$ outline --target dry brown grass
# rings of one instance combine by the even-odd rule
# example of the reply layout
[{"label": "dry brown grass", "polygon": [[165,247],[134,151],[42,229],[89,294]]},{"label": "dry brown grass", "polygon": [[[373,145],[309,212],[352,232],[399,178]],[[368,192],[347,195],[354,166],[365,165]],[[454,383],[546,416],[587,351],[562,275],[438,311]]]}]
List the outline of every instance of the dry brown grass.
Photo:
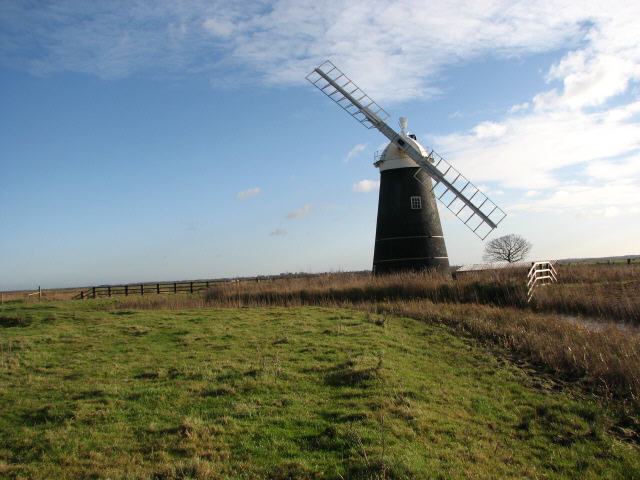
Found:
[{"label": "dry brown grass", "polygon": [[381,276],[374,276],[355,274],[328,274],[319,276],[291,278],[260,282],[244,282],[221,284],[205,292],[205,300],[209,303],[228,306],[261,305],[295,305],[316,304],[323,305],[346,302],[354,303],[400,299],[428,299],[434,302],[491,303],[498,305],[515,305],[524,306],[525,288],[522,279],[508,272],[493,272],[480,279],[474,276],[460,280],[451,280],[448,276],[435,272],[409,273]]},{"label": "dry brown grass", "polygon": [[37,289],[33,290],[12,291],[6,292],[0,292],[0,298],[2,302],[9,301],[20,300],[32,302],[36,302],[42,300],[54,301],[63,300],[68,300],[72,299],[79,294],[82,289],[78,288],[71,288],[67,289],[42,289],[41,298],[39,297]]},{"label": "dry brown grass", "polygon": [[550,311],[595,317],[621,322],[640,324],[640,264],[585,264],[581,265],[558,265],[558,284],[537,290],[533,307],[540,311]]},{"label": "dry brown grass", "polygon": [[618,322],[640,323],[640,265],[617,265],[558,266],[559,283],[538,288],[531,304],[526,303],[526,270],[477,272],[460,275],[454,279],[438,273],[411,273],[382,276],[343,273],[269,280],[220,283],[206,291],[203,297],[194,295],[130,297],[117,301],[124,308],[197,308],[207,305],[236,307],[270,305],[336,305],[376,301],[427,299],[435,303],[467,303],[514,307],[528,310],[582,315]]},{"label": "dry brown grass", "polygon": [[[559,284],[538,289],[530,306],[526,302],[525,269],[467,273],[452,279],[448,276],[436,273],[413,273],[373,277],[369,275],[344,273],[281,278],[270,280],[219,283],[206,292],[203,298],[198,295],[127,297],[118,303],[133,308],[198,308],[208,304],[231,306],[256,305],[293,305],[380,301],[395,299],[428,299],[437,303],[475,303],[531,309],[536,311],[575,314],[640,324],[640,263],[624,264],[557,264]],[[57,290],[43,290],[43,300],[67,300],[78,294],[81,289],[61,289]],[[26,296],[33,291],[3,293],[4,300],[23,299],[27,301],[38,301],[38,295]]]},{"label": "dry brown grass", "polygon": [[563,283],[592,283],[638,281],[640,278],[640,263],[633,263],[629,265],[624,263],[600,264],[584,264],[558,264],[556,267],[559,274],[559,281]]},{"label": "dry brown grass", "polygon": [[574,315],[579,315],[617,322],[627,322],[640,325],[640,283],[636,282],[612,282],[610,283],[578,283],[572,284],[562,283],[538,289],[533,304],[533,308],[540,311],[563,313]]}]

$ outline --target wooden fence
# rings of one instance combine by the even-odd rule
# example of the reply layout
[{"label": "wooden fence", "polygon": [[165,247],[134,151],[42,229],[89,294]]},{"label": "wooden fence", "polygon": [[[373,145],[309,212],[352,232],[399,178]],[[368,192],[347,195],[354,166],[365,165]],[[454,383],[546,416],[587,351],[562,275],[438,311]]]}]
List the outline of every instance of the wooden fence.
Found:
[{"label": "wooden fence", "polygon": [[157,283],[103,286],[97,286],[82,290],[73,299],[81,299],[96,298],[118,296],[141,295],[163,294],[194,293],[208,288],[219,281],[189,281],[187,282]]}]

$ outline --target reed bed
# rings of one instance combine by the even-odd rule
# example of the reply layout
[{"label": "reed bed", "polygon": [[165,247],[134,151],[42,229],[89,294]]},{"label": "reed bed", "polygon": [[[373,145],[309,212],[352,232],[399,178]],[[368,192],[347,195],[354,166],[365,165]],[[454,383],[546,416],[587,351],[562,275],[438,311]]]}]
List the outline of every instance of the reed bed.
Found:
[{"label": "reed bed", "polygon": [[596,264],[558,265],[558,284],[538,289],[532,307],[539,311],[549,311],[574,315],[580,315],[618,322],[626,322],[640,325],[640,264],[622,264]]},{"label": "reed bed", "polygon": [[557,264],[556,268],[559,274],[558,282],[572,284],[578,283],[582,284],[587,283],[604,283],[621,282],[638,281],[640,278],[640,263],[632,263],[628,265],[623,263],[602,264],[598,264],[576,263],[578,264]]},{"label": "reed bed", "polygon": [[301,277],[260,282],[250,281],[221,284],[205,293],[205,301],[220,305],[236,306],[247,305],[284,305],[327,304],[346,302],[354,303],[403,299],[427,299],[435,303],[468,303],[515,307],[541,312],[563,313],[596,317],[600,319],[640,324],[640,265],[598,265],[584,267],[576,266],[558,266],[559,283],[537,289],[532,304],[527,304],[526,270],[503,270],[469,273],[454,279],[436,272],[408,273],[384,276],[371,276],[352,274],[330,274],[312,277]]},{"label": "reed bed", "polygon": [[475,277],[459,281],[452,280],[448,275],[435,272],[409,273],[381,276],[373,276],[354,274],[330,274],[312,277],[293,278],[263,282],[245,282],[221,284],[208,290],[204,296],[206,301],[218,305],[238,306],[247,305],[282,305],[327,304],[347,302],[355,303],[401,299],[428,299],[436,303],[444,302],[493,304],[501,306],[507,305],[526,306],[526,287],[520,278],[509,272],[497,271],[480,278]]},{"label": "reed bed", "polygon": [[467,303],[519,308],[528,311],[561,313],[640,325],[640,265],[606,265],[558,266],[558,283],[537,288],[532,302],[527,304],[526,270],[502,270],[467,273],[452,279],[450,275],[434,272],[401,274],[380,276],[346,273],[337,273],[304,277],[300,276],[269,280],[249,280],[216,284],[201,296],[154,297],[131,297],[119,300],[118,304],[130,305],[134,308],[196,308],[207,305],[236,307],[248,305],[325,305],[400,300],[425,299],[437,303]]}]

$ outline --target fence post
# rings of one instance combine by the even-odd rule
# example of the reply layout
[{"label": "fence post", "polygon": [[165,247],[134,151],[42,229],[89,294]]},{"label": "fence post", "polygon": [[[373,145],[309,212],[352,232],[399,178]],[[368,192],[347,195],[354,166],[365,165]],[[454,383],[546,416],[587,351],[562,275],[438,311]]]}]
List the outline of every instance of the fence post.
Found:
[{"label": "fence post", "polygon": [[177,284],[175,281],[173,285],[174,294],[178,293],[177,292]]},{"label": "fence post", "polygon": [[84,299],[84,291],[81,290],[80,295],[80,299]]},{"label": "fence post", "polygon": [[140,291],[141,296],[144,295],[144,286],[142,283],[140,286],[140,290],[141,292]]},{"label": "fence post", "polygon": [[96,297],[96,287],[92,287],[92,292],[94,300]]},{"label": "fence post", "polygon": [[42,294],[41,285],[40,287],[39,285],[38,290],[39,301],[41,301]]},{"label": "fence post", "polygon": [[124,286],[125,296],[128,296],[128,285],[126,285]]},{"label": "fence post", "polygon": [[206,288],[209,288],[209,281],[206,281]]},{"label": "fence post", "polygon": [[160,284],[158,284],[160,283],[156,284],[156,293],[159,294],[160,294]]},{"label": "fence post", "polygon": [[190,293],[193,293],[193,282],[190,282]]},{"label": "fence post", "polygon": [[111,297],[111,288],[109,285],[107,288],[108,297]]}]

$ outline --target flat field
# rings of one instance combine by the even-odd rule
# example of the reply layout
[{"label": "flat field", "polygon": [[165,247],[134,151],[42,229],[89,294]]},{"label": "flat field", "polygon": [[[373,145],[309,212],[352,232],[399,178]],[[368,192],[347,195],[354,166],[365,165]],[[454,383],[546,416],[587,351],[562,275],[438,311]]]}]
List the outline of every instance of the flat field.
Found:
[{"label": "flat field", "polygon": [[575,389],[550,374],[510,360],[504,350],[448,323],[342,308],[312,306],[143,310],[124,308],[114,299],[4,304],[0,311],[0,476],[4,478],[312,479],[521,478],[640,478],[640,454],[637,429],[620,410],[621,401]]}]

